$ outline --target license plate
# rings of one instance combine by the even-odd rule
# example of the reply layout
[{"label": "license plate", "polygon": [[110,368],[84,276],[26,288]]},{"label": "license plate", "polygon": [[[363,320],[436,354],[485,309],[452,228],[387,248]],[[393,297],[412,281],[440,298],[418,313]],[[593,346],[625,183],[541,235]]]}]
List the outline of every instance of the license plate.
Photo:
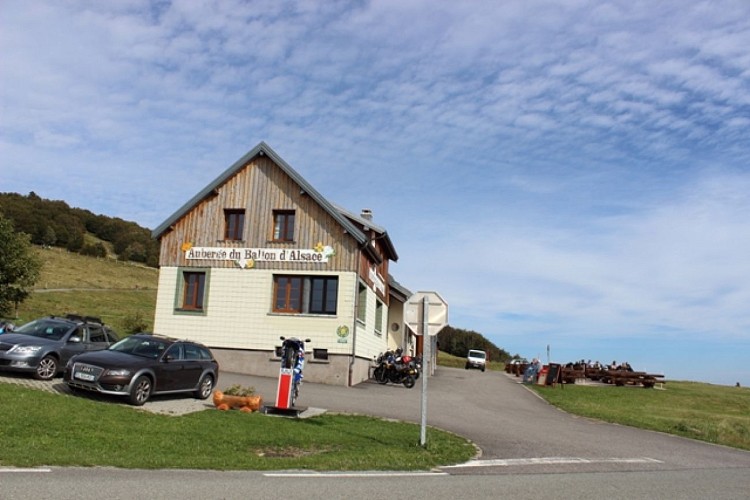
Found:
[{"label": "license plate", "polygon": [[75,376],[76,379],[87,381],[94,381],[95,379],[94,375],[85,373],[76,373]]}]

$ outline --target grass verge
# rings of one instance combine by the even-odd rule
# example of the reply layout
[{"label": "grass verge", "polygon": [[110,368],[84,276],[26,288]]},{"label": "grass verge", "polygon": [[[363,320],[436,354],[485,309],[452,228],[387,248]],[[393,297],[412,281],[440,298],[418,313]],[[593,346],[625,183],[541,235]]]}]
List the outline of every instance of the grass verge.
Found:
[{"label": "grass verge", "polygon": [[604,421],[667,433],[742,449],[750,450],[750,389],[700,383],[671,381],[665,384],[666,390],[648,389],[633,387],[569,385],[554,387],[532,386],[534,390],[550,403],[572,414],[599,419]]},{"label": "grass verge", "polygon": [[325,471],[336,470],[426,470],[436,466],[460,463],[472,458],[475,451],[473,445],[460,436],[428,427],[426,447],[419,446],[420,428],[417,424],[389,421],[371,417],[336,414],[326,414],[308,419],[291,419],[231,411],[208,410],[177,417],[153,414],[141,410],[25,388],[10,384],[0,384],[0,421],[2,425],[2,447],[0,466],[32,467],[37,466],[105,466],[146,469],[277,470],[299,469]]}]

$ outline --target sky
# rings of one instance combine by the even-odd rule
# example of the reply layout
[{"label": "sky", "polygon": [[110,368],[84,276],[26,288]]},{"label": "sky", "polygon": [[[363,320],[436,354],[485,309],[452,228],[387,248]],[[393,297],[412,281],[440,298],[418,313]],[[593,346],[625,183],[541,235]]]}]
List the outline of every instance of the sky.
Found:
[{"label": "sky", "polygon": [[750,385],[750,2],[681,0],[439,1],[431,0],[327,1],[3,0],[0,4],[0,192],[30,193],[154,229],[249,150],[263,140],[329,200],[353,212],[371,208],[376,223],[387,230],[399,256],[390,273],[411,291],[436,291],[448,303],[449,325],[478,332],[511,354],[561,363],[577,360],[628,361],[635,369],[664,374],[667,379]]}]

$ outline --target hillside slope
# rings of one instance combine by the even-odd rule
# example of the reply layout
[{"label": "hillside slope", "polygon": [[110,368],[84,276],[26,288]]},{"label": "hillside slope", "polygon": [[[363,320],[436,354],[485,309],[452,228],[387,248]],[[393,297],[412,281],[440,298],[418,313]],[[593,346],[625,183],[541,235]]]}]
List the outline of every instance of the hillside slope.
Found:
[{"label": "hillside slope", "polygon": [[72,313],[99,317],[122,335],[130,324],[139,320],[150,329],[153,324],[158,276],[158,270],[144,265],[123,262],[112,259],[88,257],[58,248],[40,248],[36,249],[43,262],[41,276],[31,296],[19,306],[17,324],[50,314],[61,315]]}]

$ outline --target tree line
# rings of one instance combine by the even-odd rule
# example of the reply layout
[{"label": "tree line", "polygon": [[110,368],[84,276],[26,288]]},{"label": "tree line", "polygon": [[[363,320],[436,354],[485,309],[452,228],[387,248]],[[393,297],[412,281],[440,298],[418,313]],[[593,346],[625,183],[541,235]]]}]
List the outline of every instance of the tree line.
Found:
[{"label": "tree line", "polygon": [[498,347],[478,332],[456,328],[446,325],[438,334],[438,344],[440,350],[449,354],[460,357],[466,357],[470,349],[475,349],[482,350],[486,352],[490,361],[508,362],[512,356],[506,351]]},{"label": "tree line", "polygon": [[70,207],[66,202],[57,200],[45,200],[32,192],[25,196],[15,193],[0,193],[0,213],[12,223],[13,228],[16,232],[28,234],[32,243],[38,245],[60,247],[69,251],[97,257],[106,257],[109,253],[106,246],[101,242],[86,242],[85,235],[90,234],[101,240],[111,244],[112,250],[118,260],[139,262],[157,268],[160,248],[158,242],[151,237],[151,231],[135,223],[103,215],[96,215],[88,210]]}]

